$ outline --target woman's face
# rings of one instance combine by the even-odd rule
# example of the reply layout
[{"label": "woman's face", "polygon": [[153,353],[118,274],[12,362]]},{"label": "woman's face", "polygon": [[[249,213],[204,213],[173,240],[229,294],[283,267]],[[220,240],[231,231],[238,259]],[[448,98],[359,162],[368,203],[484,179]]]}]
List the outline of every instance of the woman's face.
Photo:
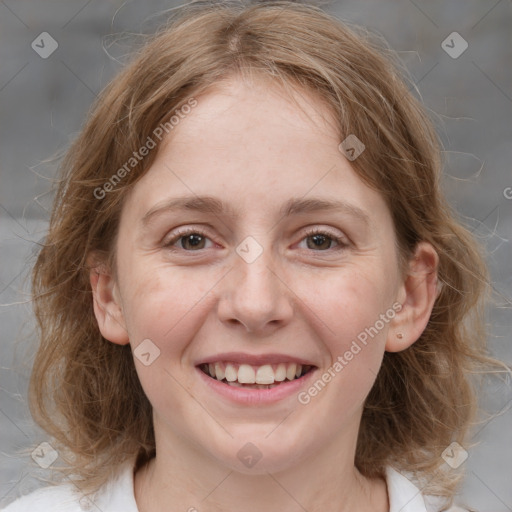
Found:
[{"label": "woman's face", "polygon": [[[338,147],[340,143],[324,106],[306,92],[296,97],[303,109],[291,102],[284,93],[260,82],[233,81],[196,99],[198,103],[173,129],[152,165],[127,198],[121,217],[117,247],[118,280],[116,292],[127,337],[133,349],[136,368],[144,390],[153,407],[157,444],[165,439],[178,439],[201,453],[239,471],[275,471],[302,462],[346,439],[356,440],[363,403],[378,373],[401,288],[392,218],[382,196],[362,183]],[[296,380],[297,364],[310,371]],[[210,362],[215,377],[205,375]],[[246,383],[257,378],[261,388]]]}]

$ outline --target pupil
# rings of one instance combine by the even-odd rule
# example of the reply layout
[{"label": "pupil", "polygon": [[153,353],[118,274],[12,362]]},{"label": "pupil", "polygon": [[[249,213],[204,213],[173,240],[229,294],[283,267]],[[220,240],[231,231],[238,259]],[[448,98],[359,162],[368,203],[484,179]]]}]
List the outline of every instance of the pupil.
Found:
[{"label": "pupil", "polygon": [[322,235],[312,235],[313,242],[317,248],[321,246],[326,242],[329,244],[329,242],[326,236]]},{"label": "pupil", "polygon": [[186,238],[187,244],[188,242],[191,246],[195,247],[199,244],[200,244],[202,240],[202,236],[197,234],[191,234]]}]

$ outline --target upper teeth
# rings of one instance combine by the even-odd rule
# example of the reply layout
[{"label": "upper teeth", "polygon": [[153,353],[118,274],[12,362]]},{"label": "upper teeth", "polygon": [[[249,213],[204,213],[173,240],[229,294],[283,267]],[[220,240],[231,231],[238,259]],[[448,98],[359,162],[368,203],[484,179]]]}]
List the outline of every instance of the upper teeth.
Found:
[{"label": "upper teeth", "polygon": [[229,382],[237,381],[244,384],[272,384],[275,382],[280,382],[286,379],[291,380],[301,375],[303,368],[302,364],[292,363],[281,363],[274,365],[267,364],[260,366],[254,366],[247,364],[226,363],[222,362],[216,362],[207,364],[210,376],[219,380],[225,379]]}]

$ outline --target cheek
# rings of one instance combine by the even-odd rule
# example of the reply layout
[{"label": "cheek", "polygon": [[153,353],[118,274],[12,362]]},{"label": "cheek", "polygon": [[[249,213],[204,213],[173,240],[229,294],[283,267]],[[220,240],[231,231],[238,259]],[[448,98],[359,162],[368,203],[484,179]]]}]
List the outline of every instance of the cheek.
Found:
[{"label": "cheek", "polygon": [[131,343],[134,347],[144,339],[151,339],[159,348],[163,352],[179,352],[188,341],[192,338],[194,333],[190,331],[192,324],[200,327],[199,322],[192,323],[190,319],[194,316],[195,311],[199,311],[201,303],[218,280],[213,272],[201,271],[194,273],[195,278],[191,279],[190,271],[186,272],[178,268],[163,264],[159,265],[148,265],[141,266],[131,265],[131,272],[126,274],[130,276],[125,282],[124,305],[125,319]]},{"label": "cheek", "polygon": [[[389,323],[394,318],[392,281],[383,273],[379,275],[374,271],[364,271],[353,268],[348,271],[340,272],[325,282],[321,293],[316,294],[307,304],[311,317],[316,316],[322,321],[316,322],[316,335],[318,340],[329,359],[317,377],[316,381],[303,397],[302,403],[322,404],[326,400],[333,404],[343,405],[334,407],[334,416],[339,415],[338,421],[345,421],[348,409],[353,411],[362,405],[375,380],[381,365]],[[321,415],[323,410],[318,409],[317,413]]]},{"label": "cheek", "polygon": [[[350,349],[352,341],[358,341],[364,344],[366,337],[370,340],[380,340],[384,338],[391,318],[393,299],[393,290],[392,283],[383,273],[379,275],[373,271],[367,271],[353,268],[344,270],[327,281],[322,293],[317,295],[316,302],[311,306],[325,322],[324,339],[333,354],[339,355]],[[370,345],[369,341],[366,346]]]},{"label": "cheek", "polygon": [[[208,298],[208,293],[221,277],[210,271],[197,272],[192,280],[189,273],[167,266],[148,266],[143,267],[132,266],[129,280],[125,281],[125,313],[127,329],[132,347],[137,374],[146,395],[156,410],[172,410],[175,418],[180,417],[180,412],[185,413],[187,400],[183,388],[190,376],[183,373],[181,363],[187,348],[204,322],[205,308]],[[146,364],[137,354],[150,352],[150,364]]]}]

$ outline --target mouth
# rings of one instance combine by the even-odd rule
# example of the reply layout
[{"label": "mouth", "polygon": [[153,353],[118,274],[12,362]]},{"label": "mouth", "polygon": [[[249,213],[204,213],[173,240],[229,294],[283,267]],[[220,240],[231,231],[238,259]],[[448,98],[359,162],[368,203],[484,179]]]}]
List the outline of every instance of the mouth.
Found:
[{"label": "mouth", "polygon": [[201,371],[208,377],[213,380],[231,387],[243,388],[249,390],[272,389],[276,387],[282,386],[292,381],[297,381],[302,379],[317,368],[313,365],[305,365],[293,362],[283,362],[276,364],[264,364],[259,366],[231,361],[215,361],[217,362],[203,363],[196,366]]}]

